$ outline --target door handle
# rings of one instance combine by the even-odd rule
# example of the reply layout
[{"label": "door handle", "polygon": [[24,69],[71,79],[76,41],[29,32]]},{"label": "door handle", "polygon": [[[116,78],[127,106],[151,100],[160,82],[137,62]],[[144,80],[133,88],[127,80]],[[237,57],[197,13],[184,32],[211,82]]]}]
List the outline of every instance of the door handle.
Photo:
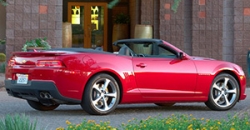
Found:
[{"label": "door handle", "polygon": [[143,63],[140,63],[135,66],[142,68],[145,68],[147,65]]}]

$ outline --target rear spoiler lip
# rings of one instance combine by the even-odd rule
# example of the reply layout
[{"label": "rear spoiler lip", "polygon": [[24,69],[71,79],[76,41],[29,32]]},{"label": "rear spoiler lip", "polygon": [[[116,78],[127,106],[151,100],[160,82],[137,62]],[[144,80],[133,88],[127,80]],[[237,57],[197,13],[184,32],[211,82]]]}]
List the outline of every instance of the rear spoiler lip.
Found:
[{"label": "rear spoiler lip", "polygon": [[35,56],[44,55],[48,55],[53,56],[60,55],[68,53],[69,52],[61,51],[45,51],[31,52],[25,52],[17,51],[19,52],[14,52],[13,51],[12,56]]}]

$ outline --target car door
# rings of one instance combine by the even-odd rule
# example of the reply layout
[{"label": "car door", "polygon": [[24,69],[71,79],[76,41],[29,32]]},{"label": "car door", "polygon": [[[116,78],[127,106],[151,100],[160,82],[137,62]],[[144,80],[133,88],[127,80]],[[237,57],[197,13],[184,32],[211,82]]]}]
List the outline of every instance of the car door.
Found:
[{"label": "car door", "polygon": [[136,80],[137,85],[139,89],[144,97],[168,97],[166,98],[175,97],[184,97],[193,96],[195,91],[197,77],[197,73],[196,68],[192,60],[183,60],[177,57],[177,55],[171,52],[165,48],[157,45],[157,53],[152,55],[144,55],[144,57],[135,57],[132,59],[133,61],[134,72]]}]

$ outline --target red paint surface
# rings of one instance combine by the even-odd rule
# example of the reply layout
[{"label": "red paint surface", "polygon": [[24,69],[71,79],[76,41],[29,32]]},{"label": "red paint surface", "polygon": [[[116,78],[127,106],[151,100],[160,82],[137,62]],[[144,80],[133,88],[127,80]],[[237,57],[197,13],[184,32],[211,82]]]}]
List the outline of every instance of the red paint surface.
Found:
[{"label": "red paint surface", "polygon": [[[98,73],[105,72],[111,74],[116,77],[121,84],[122,92],[121,103],[168,102],[166,101],[177,102],[188,102],[199,101],[203,102],[207,101],[210,88],[213,80],[215,76],[224,70],[228,70],[235,74],[239,82],[241,92],[240,96],[240,100],[242,100],[246,97],[245,93],[246,81],[245,77],[239,78],[244,74],[240,67],[232,63],[210,59],[208,58],[192,57],[184,53],[186,59],[172,58],[150,58],[134,57],[112,54],[92,53],[44,52],[17,52],[13,54],[16,56],[11,59],[15,61],[15,65],[6,67],[6,79],[12,78],[14,81],[16,73],[29,74],[29,80],[50,81],[54,82],[62,96],[69,98],[81,100],[84,89],[86,84],[92,76]],[[36,63],[40,60],[55,61],[62,61],[62,66],[58,67],[36,67]],[[165,45],[177,52],[182,52],[181,50],[166,42],[164,42]]]}]

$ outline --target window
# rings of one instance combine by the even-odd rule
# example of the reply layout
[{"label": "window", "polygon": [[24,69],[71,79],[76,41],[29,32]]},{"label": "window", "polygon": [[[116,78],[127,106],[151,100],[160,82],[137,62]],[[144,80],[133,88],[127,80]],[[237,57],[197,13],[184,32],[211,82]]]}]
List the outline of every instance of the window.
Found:
[{"label": "window", "polygon": [[174,52],[169,49],[167,49],[159,45],[158,48],[158,57],[163,57],[174,58],[178,57],[174,54],[176,53],[172,53]]},{"label": "window", "polygon": [[170,58],[175,58],[177,57],[176,53],[172,49],[165,46],[161,44],[152,42],[127,42],[125,43],[120,43],[119,46],[121,47],[125,44],[129,49],[130,47],[131,53],[132,53],[134,57],[144,57],[165,58],[163,57]]},{"label": "window", "polygon": [[148,56],[152,55],[153,45],[153,43],[149,42],[150,43],[144,42],[140,43],[132,43],[128,44],[129,48],[137,55],[143,55]]}]

